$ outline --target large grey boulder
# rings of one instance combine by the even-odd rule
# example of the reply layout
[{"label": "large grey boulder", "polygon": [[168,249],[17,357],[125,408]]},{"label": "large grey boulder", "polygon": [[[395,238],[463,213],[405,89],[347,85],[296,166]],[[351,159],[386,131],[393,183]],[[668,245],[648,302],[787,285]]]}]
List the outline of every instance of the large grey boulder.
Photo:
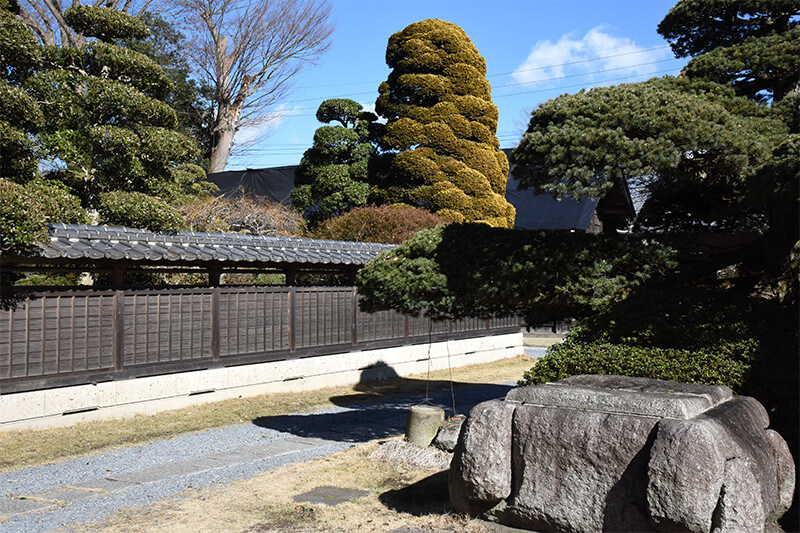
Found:
[{"label": "large grey boulder", "polygon": [[475,407],[464,424],[450,468],[450,494],[456,511],[477,515],[496,505],[493,516],[507,525],[542,531],[571,532],[626,531],[683,531],[713,533],[764,531],[765,524],[781,516],[790,505],[794,488],[794,464],[785,441],[769,427],[768,414],[755,399],[733,395],[728,387],[681,384],[658,380],[612,376],[577,376],[555,383],[511,390],[504,400],[494,400]]}]

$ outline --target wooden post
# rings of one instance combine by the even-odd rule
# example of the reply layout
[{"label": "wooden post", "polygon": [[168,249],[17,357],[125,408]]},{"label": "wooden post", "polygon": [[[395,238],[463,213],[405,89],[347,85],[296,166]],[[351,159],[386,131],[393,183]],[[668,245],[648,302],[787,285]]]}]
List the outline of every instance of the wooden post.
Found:
[{"label": "wooden post", "polygon": [[115,265],[111,273],[111,286],[114,288],[121,288],[123,285],[123,277],[125,271],[123,267]]},{"label": "wooden post", "polygon": [[221,267],[217,266],[210,266],[208,269],[209,282],[209,286],[216,287],[220,285],[220,282],[222,271]]},{"label": "wooden post", "polygon": [[352,344],[357,346],[358,342],[358,330],[357,326],[358,314],[358,295],[355,287],[352,288],[351,309],[352,315],[351,324],[351,328]]},{"label": "wooden post", "polygon": [[294,268],[288,268],[284,270],[286,280],[285,282],[287,286],[295,286],[296,284],[297,270]]}]

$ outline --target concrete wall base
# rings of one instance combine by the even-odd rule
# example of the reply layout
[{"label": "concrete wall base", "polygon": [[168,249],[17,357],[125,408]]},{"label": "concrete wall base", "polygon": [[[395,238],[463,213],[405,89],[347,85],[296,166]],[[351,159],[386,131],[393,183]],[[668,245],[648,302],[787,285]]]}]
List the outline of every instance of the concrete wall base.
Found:
[{"label": "concrete wall base", "polygon": [[9,394],[0,396],[0,431],[67,426],[80,422],[128,417],[153,413],[223,400],[272,393],[303,391],[422,373],[429,369],[436,370],[491,362],[523,354],[522,332],[510,334],[354,352],[283,361],[227,367],[109,382]]}]

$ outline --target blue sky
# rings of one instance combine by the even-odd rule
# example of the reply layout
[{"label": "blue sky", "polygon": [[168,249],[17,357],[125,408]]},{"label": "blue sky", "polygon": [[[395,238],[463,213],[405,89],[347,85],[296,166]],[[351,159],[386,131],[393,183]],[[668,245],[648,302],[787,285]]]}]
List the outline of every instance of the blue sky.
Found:
[{"label": "blue sky", "polygon": [[298,164],[304,151],[311,145],[315,129],[320,126],[314,116],[320,101],[329,98],[350,98],[373,110],[379,84],[386,79],[389,70],[385,63],[386,44],[390,35],[417,21],[432,18],[447,20],[462,27],[487,61],[487,77],[492,87],[493,100],[499,110],[498,136],[502,148],[515,146],[527,124],[530,111],[540,104],[561,94],[578,92],[582,88],[640,81],[651,77],[677,74],[687,61],[675,58],[655,28],[677,0],[332,0],[332,18],[335,26],[330,49],[295,78],[293,91],[273,111],[273,119],[262,127],[241,129],[237,136],[238,144],[227,165],[228,170]]}]

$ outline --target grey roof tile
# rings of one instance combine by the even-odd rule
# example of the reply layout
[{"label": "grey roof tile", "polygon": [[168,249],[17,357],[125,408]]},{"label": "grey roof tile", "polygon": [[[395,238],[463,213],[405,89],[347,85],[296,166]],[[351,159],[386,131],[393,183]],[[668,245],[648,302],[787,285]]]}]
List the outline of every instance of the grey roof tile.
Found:
[{"label": "grey roof tile", "polygon": [[49,258],[64,257],[77,260],[86,258],[118,260],[124,258],[136,261],[145,260],[168,263],[178,261],[190,262],[199,261],[265,263],[297,263],[335,265],[357,265],[365,263],[385,250],[392,249],[395,245],[268,236],[194,232],[154,232],[142,229],[105,226],[94,226],[58,223],[50,225],[51,242],[39,244],[38,251],[41,256]]}]

